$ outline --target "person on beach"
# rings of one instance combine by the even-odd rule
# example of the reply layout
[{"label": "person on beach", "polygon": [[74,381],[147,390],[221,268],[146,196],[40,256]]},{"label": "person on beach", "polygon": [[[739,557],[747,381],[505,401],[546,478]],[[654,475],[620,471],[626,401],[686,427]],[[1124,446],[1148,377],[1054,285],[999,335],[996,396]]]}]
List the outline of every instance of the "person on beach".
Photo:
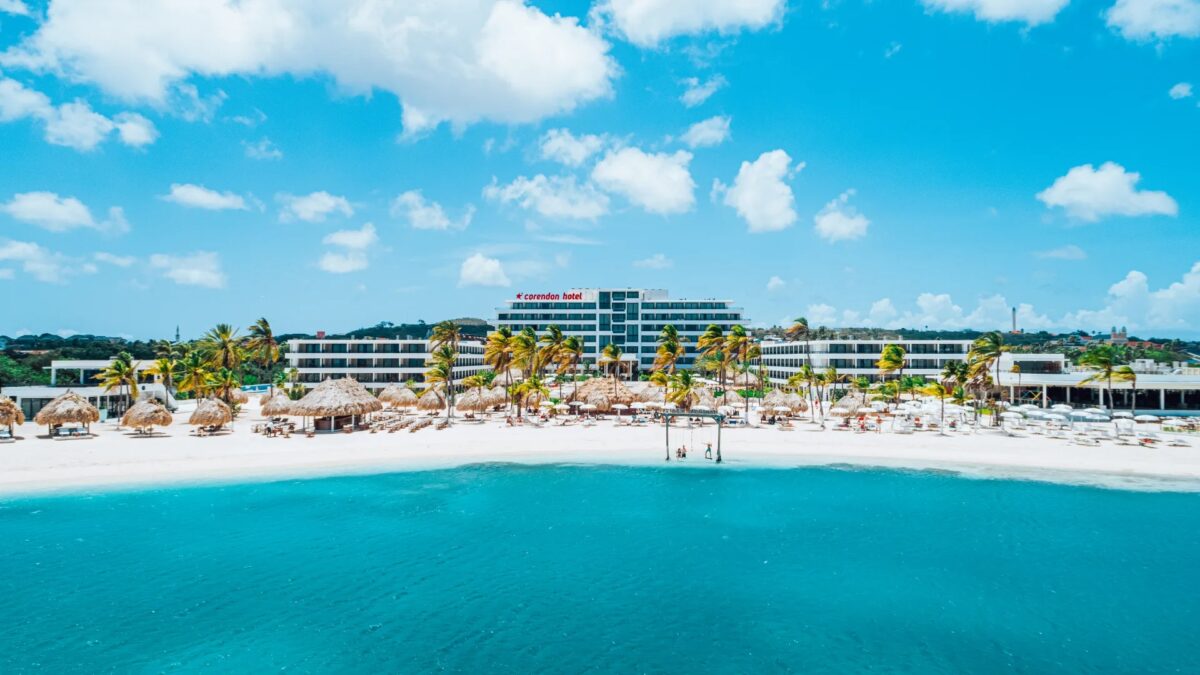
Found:
[{"label": "person on beach", "polygon": [[705,457],[707,459],[712,459],[712,446],[711,442],[706,444]]}]

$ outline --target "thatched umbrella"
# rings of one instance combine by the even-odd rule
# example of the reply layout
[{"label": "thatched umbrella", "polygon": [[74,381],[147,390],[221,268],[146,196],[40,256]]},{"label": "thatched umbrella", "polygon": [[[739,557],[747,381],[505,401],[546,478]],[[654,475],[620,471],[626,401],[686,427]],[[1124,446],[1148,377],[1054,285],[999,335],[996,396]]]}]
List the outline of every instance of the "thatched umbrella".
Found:
[{"label": "thatched umbrella", "polygon": [[35,423],[51,427],[69,423],[80,423],[86,428],[92,423],[98,422],[100,417],[98,409],[81,396],[71,391],[68,391],[53,400],[41,409],[35,417]]},{"label": "thatched umbrella", "polygon": [[717,401],[711,391],[706,388],[700,388],[693,391],[691,403],[691,407],[702,406],[711,409],[716,409],[717,405]]},{"label": "thatched umbrella", "polygon": [[26,421],[22,409],[6,396],[0,396],[0,425],[8,426],[11,433],[13,426],[22,424]]},{"label": "thatched umbrella", "polygon": [[614,382],[611,378],[594,378],[580,384],[568,399],[576,401],[587,401],[592,394],[601,394],[608,398],[609,403],[622,403],[627,405],[635,401],[634,393],[625,385],[619,381]]},{"label": "thatched umbrella", "polygon": [[774,388],[763,397],[762,402],[765,406],[779,406],[788,405],[787,396],[789,396],[782,391]]},{"label": "thatched umbrella", "polygon": [[806,412],[809,407],[808,403],[798,393],[788,393],[783,399],[782,403],[779,405],[784,405],[796,412]]},{"label": "thatched umbrella", "polygon": [[725,389],[722,399],[722,405],[730,405],[730,406],[743,404],[744,400],[742,396],[732,389]]},{"label": "thatched umbrella", "polygon": [[153,398],[144,398],[129,408],[122,418],[121,425],[137,429],[150,429],[154,426],[168,427],[173,421],[173,416],[163,405]]},{"label": "thatched umbrella", "polygon": [[420,410],[430,411],[444,409],[446,405],[446,399],[438,390],[431,387],[424,392],[417,400],[417,408]]},{"label": "thatched umbrella", "polygon": [[589,394],[586,400],[587,404],[595,406],[595,409],[602,412],[610,410],[612,403],[608,396],[598,391],[594,391]]},{"label": "thatched umbrella", "polygon": [[188,424],[194,426],[211,426],[220,427],[232,421],[232,412],[229,406],[222,401],[212,398],[205,398],[198,401],[195,410],[189,419]]},{"label": "thatched umbrella", "polygon": [[456,403],[456,407],[464,411],[481,412],[487,409],[490,405],[485,394],[483,394],[477,389],[473,389],[457,399]]},{"label": "thatched umbrella", "polygon": [[262,404],[260,412],[264,417],[274,417],[283,416],[291,414],[292,402],[289,398],[281,393],[277,394]]},{"label": "thatched umbrella", "polygon": [[301,399],[291,404],[289,408],[290,414],[295,416],[321,418],[327,417],[331,419],[330,428],[334,428],[336,417],[361,416],[383,409],[383,403],[353,378],[336,379],[327,379],[316,386]]},{"label": "thatched umbrella", "polygon": [[379,400],[392,406],[396,406],[402,391],[403,392],[408,390],[394,383],[386,386],[377,396]]},{"label": "thatched umbrella", "polygon": [[249,395],[242,389],[234,389],[231,393],[231,400],[235,403],[242,405],[247,404],[250,399]]},{"label": "thatched umbrella", "polygon": [[507,402],[507,396],[503,387],[497,386],[487,391],[484,395],[484,397],[489,407],[497,407],[505,405]]},{"label": "thatched umbrella", "polygon": [[278,390],[274,391],[268,390],[259,397],[259,401],[260,405],[264,405],[272,398],[279,393]]}]

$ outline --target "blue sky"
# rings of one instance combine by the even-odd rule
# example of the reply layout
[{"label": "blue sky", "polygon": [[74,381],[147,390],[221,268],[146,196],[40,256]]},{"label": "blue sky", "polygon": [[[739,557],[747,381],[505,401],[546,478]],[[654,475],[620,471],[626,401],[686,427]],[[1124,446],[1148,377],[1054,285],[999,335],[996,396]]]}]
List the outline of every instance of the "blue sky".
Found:
[{"label": "blue sky", "polygon": [[816,2],[615,0],[593,3],[464,0],[444,3],[223,1],[166,3],[0,0],[0,286],[8,299],[0,333],[71,331],[153,337],[197,334],[220,320],[242,325],[266,315],[280,332],[348,329],[375,322],[490,315],[499,302],[516,294],[596,285],[668,288],[675,297],[729,297],[743,305],[755,324],[775,324],[803,314],[815,324],[992,328],[1007,326],[1009,306],[1019,306],[1022,327],[1102,329],[1120,323],[1143,335],[1197,335],[1200,323],[1200,0],[921,0]]}]

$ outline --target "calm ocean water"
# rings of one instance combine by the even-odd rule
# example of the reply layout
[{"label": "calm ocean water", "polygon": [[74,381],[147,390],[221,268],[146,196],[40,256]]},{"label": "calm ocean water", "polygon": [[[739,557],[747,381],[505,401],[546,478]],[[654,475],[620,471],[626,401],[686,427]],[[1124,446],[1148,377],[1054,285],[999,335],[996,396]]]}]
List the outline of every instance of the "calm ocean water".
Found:
[{"label": "calm ocean water", "polygon": [[479,466],[432,472],[0,502],[0,672],[320,671],[325,672],[848,672],[1200,672],[1200,494],[1140,493],[1023,482],[971,480],[935,475],[824,469],[748,470]]}]

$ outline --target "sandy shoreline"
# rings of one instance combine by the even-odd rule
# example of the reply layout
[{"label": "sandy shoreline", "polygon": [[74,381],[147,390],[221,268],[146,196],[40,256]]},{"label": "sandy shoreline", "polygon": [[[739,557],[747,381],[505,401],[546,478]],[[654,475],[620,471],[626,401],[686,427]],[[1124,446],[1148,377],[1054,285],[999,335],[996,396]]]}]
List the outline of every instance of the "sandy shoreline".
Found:
[{"label": "sandy shoreline", "polygon": [[[429,428],[417,432],[334,434],[269,438],[250,432],[258,416],[248,412],[235,424],[232,433],[211,437],[194,437],[179,415],[175,424],[151,438],[140,437],[111,423],[96,425],[96,439],[56,441],[45,438],[45,429],[28,423],[17,429],[18,443],[0,445],[0,498],[63,492],[86,492],[190,484],[233,483],[444,468],[481,463],[549,464],[553,463],[683,467],[713,466],[703,458],[704,442],[715,441],[715,429],[673,429],[672,448],[685,443],[691,451],[687,460],[666,462],[663,427],[617,427],[607,421],[591,427],[508,428],[499,419],[480,424],[459,424],[442,432]],[[1011,437],[997,431],[945,436],[930,432],[907,435],[821,431],[813,424],[802,423],[787,433],[772,427],[723,430],[724,468],[786,468],[824,465],[956,472],[971,477],[1024,479],[1129,489],[1200,491],[1200,448],[1119,446],[1109,442],[1096,446],[1081,446],[1036,435]]]}]

